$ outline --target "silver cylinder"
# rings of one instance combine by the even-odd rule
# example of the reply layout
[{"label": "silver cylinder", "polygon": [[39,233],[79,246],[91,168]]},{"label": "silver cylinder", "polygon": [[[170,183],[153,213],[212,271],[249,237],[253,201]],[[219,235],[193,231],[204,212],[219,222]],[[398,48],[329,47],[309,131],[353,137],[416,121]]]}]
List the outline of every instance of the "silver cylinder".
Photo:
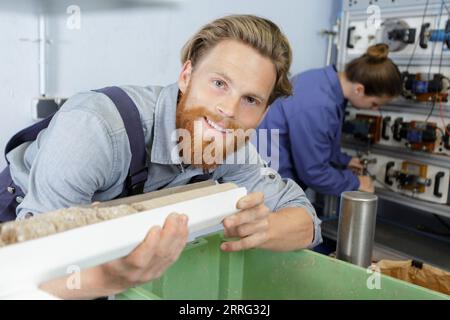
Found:
[{"label": "silver cylinder", "polygon": [[374,238],[375,232],[377,207],[378,199],[376,195],[369,193],[354,191],[342,193],[341,197],[336,256],[337,258],[357,265],[363,267],[367,267],[371,265]]}]

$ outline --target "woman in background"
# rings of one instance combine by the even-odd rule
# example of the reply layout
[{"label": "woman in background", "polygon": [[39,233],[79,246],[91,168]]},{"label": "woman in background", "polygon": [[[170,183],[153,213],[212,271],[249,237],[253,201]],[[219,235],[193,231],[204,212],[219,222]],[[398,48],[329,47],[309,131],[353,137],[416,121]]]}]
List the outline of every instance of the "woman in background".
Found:
[{"label": "woman in background", "polygon": [[350,62],[346,67],[344,72],[338,73],[334,66],[312,70],[296,75],[292,80],[294,91],[293,96],[276,100],[272,105],[258,129],[280,129],[279,172],[283,177],[292,179],[305,189],[309,187],[320,193],[339,196],[344,191],[358,190],[368,192],[374,192],[374,187],[371,178],[366,176],[358,176],[354,172],[363,169],[359,158],[353,158],[341,152],[341,134],[345,111],[349,101],[354,108],[361,109],[377,109],[401,94],[402,90],[402,81],[401,74],[398,68],[388,56],[389,48],[386,44],[379,44],[369,48],[364,55]]}]

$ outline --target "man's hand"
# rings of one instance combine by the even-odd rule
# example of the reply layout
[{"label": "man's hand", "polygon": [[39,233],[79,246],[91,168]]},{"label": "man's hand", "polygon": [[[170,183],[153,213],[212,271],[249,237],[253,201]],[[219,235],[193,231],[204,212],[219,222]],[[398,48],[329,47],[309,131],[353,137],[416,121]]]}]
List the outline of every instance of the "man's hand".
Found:
[{"label": "man's hand", "polygon": [[82,271],[81,276],[81,288],[77,290],[71,290],[66,287],[67,277],[62,278],[51,281],[40,286],[40,288],[58,297],[65,299],[90,299],[117,294],[131,287],[143,284],[158,278],[177,260],[186,244],[188,237],[188,217],[185,215],[171,214],[166,220],[163,227],[153,227],[149,232],[143,242],[138,246],[126,257],[95,267]]},{"label": "man's hand", "polygon": [[264,205],[264,194],[259,192],[255,193],[252,193],[240,199],[237,204],[237,209],[240,209],[241,211],[223,220],[225,238],[226,237],[239,237],[240,241],[228,242],[221,244],[221,249],[225,251],[237,251],[259,247],[270,239],[269,226],[269,220],[268,218],[271,212],[268,207]]},{"label": "man's hand", "polygon": [[186,244],[188,237],[188,226],[187,228],[188,217],[184,215],[172,214],[166,219],[163,228],[157,227],[152,228],[143,242],[137,247],[127,256],[122,259],[105,264],[101,266],[106,279],[106,283],[121,290],[131,287],[143,284],[161,277],[168,267],[177,260]]},{"label": "man's hand", "polygon": [[236,241],[226,242],[221,245],[221,249],[225,251],[237,251],[256,248],[283,252],[302,249],[308,247],[312,242],[314,235],[314,228],[313,221],[305,208],[294,207],[284,208],[276,212],[271,212],[269,208],[264,205],[264,194],[260,193],[252,193],[238,200],[237,208],[242,210],[236,214],[226,218],[223,222],[225,228],[224,233],[226,237],[236,237],[240,239]]},{"label": "man's hand", "polygon": [[361,159],[357,157],[353,157],[349,163],[348,166],[349,169],[358,174],[361,174],[363,169],[363,166],[361,162]]},{"label": "man's hand", "polygon": [[372,178],[368,176],[359,176],[358,178],[360,182],[360,184],[359,191],[373,193],[375,192],[375,190]]}]

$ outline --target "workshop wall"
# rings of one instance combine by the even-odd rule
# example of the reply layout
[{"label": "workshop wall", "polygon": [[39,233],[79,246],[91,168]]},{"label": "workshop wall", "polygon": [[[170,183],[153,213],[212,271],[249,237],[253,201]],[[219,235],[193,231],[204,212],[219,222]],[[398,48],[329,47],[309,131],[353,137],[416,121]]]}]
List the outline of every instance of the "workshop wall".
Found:
[{"label": "workshop wall", "polygon": [[8,12],[0,11],[0,112],[0,170],[4,167],[6,162],[3,155],[5,146],[9,138],[17,131],[31,123],[31,98],[38,95],[38,49],[37,44],[30,41],[25,41],[25,39],[36,39],[38,35],[38,28],[37,18],[30,14],[22,14],[14,12]]}]

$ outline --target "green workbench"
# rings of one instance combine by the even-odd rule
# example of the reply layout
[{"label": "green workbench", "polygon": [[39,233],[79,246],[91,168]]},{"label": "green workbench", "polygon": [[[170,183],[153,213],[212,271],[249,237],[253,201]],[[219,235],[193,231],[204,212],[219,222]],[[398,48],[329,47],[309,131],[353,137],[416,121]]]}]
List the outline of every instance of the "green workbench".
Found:
[{"label": "green workbench", "polygon": [[245,252],[229,253],[221,252],[219,248],[222,238],[221,233],[197,240],[186,247],[180,258],[173,266],[169,268],[163,277],[142,286],[131,289],[117,296],[116,299],[183,299],[192,300],[201,299],[205,300],[224,299],[298,299],[302,300],[313,299],[413,299],[450,299],[450,296],[445,295],[386,276],[370,273],[366,269],[307,250],[287,253],[278,253],[262,250],[250,250]]}]

